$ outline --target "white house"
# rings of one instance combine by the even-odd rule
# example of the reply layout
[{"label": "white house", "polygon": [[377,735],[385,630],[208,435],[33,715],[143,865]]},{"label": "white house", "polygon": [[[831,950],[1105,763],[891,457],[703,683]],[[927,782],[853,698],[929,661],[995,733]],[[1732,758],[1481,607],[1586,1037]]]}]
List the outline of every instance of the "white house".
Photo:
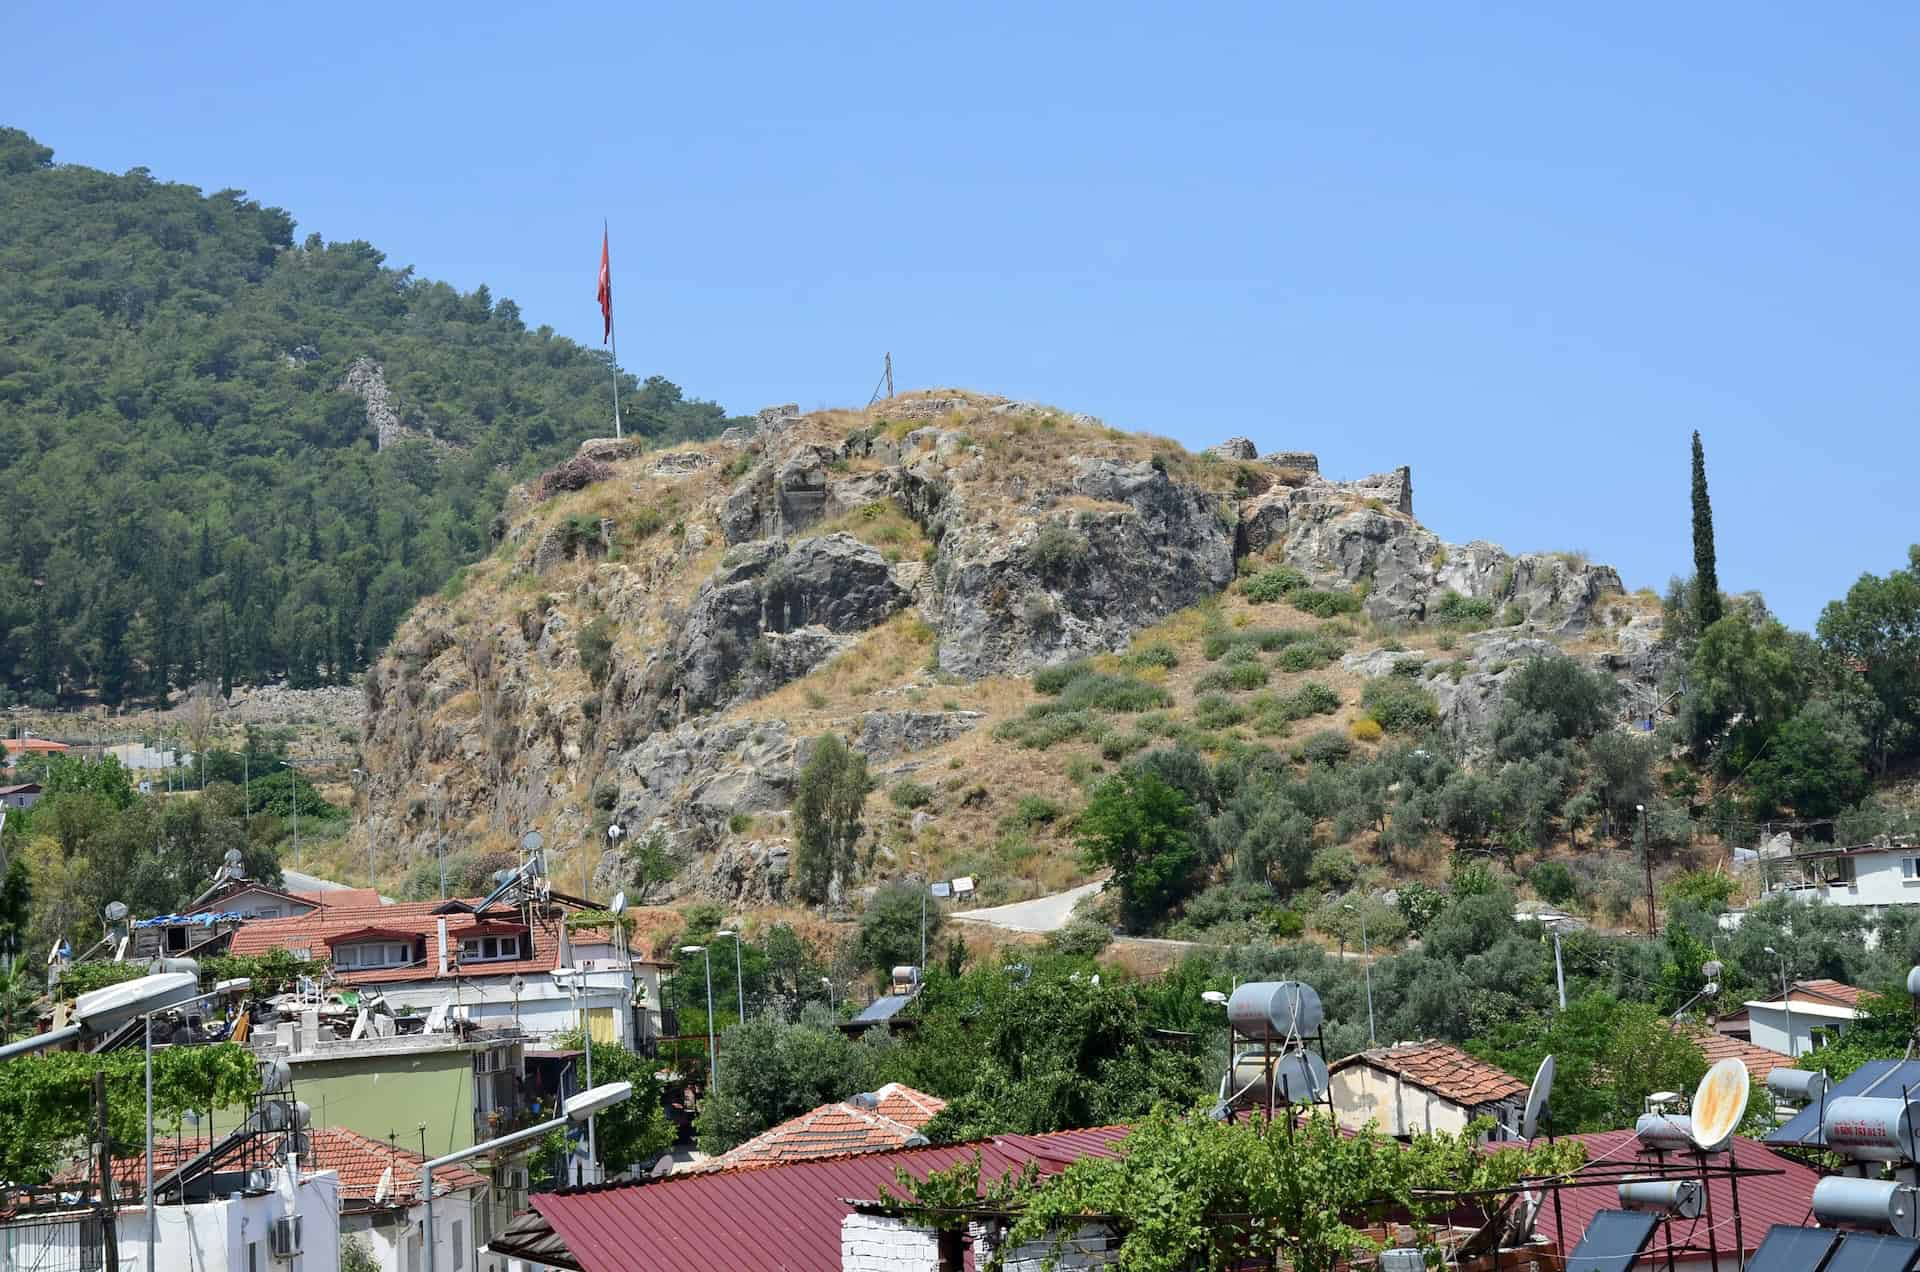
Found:
[{"label": "white house", "polygon": [[[1858,1004],[1861,990],[1836,981],[1825,979],[1795,982],[1783,998],[1744,1002],[1744,1036],[1755,1046],[1800,1057],[1837,1037],[1862,1014]],[[1739,1036],[1742,1020],[1737,1016],[1723,1022],[1722,1031]]]}]

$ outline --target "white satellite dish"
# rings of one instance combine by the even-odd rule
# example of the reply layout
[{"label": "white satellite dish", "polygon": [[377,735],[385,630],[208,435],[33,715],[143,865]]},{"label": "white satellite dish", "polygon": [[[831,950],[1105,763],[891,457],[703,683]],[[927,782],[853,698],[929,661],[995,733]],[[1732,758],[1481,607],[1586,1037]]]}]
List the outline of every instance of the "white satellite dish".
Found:
[{"label": "white satellite dish", "polygon": [[116,924],[126,920],[130,911],[124,902],[112,901],[104,909],[104,918],[110,924]]},{"label": "white satellite dish", "polygon": [[624,833],[623,829],[617,822],[608,826],[607,837],[611,840],[617,841]]},{"label": "white satellite dish", "polygon": [[609,907],[609,912],[615,916],[622,915],[627,905],[627,900],[623,890],[616,893]]},{"label": "white satellite dish", "polygon": [[53,965],[59,960],[61,945],[61,941],[56,939],[49,951],[46,962],[49,967]]},{"label": "white satellite dish", "polygon": [[537,831],[528,831],[521,840],[521,848],[530,855],[538,853],[542,847],[544,842],[542,835]]},{"label": "white satellite dish", "polygon": [[383,1170],[376,1186],[374,1201],[376,1205],[384,1204],[393,1192],[394,1176],[393,1167],[390,1165]]},{"label": "white satellite dish", "polygon": [[1539,1120],[1549,1101],[1555,1077],[1556,1069],[1554,1058],[1550,1054],[1545,1056],[1538,1067],[1527,1098],[1519,1129],[1520,1139],[1527,1140],[1535,1139]]},{"label": "white satellite dish", "polygon": [[1745,1114],[1750,1092],[1750,1079],[1745,1064],[1737,1058],[1728,1058],[1715,1063],[1702,1078],[1696,1090],[1690,1109],[1692,1140],[1701,1152],[1716,1153],[1727,1147]]}]

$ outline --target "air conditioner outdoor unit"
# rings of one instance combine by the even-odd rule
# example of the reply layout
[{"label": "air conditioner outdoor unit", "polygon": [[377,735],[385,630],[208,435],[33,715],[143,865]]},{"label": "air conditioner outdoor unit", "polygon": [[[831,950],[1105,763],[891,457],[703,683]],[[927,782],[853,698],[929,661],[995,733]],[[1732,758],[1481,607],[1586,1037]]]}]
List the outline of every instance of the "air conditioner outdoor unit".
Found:
[{"label": "air conditioner outdoor unit", "polygon": [[269,1231],[269,1244],[271,1255],[276,1259],[289,1260],[301,1253],[302,1220],[300,1216],[284,1216],[272,1219]]}]

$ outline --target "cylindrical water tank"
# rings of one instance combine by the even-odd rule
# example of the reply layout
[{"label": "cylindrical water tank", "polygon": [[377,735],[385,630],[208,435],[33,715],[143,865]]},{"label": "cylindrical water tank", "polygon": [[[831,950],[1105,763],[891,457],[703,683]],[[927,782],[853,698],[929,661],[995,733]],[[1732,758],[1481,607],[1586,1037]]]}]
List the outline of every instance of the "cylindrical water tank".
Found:
[{"label": "cylindrical water tank", "polygon": [[1693,1147],[1691,1117],[1683,1114],[1645,1113],[1636,1120],[1635,1134],[1638,1141],[1645,1146],[1671,1151],[1690,1151]]},{"label": "cylindrical water tank", "polygon": [[1323,1020],[1321,998],[1311,986],[1301,982],[1282,981],[1248,983],[1235,989],[1228,1003],[1228,1017],[1231,1027],[1242,1036],[1262,1040],[1280,1040],[1311,1035],[1318,1031]]},{"label": "cylindrical water tank", "polygon": [[1822,1223],[1850,1223],[1909,1238],[1916,1235],[1915,1193],[1913,1188],[1895,1181],[1867,1180],[1841,1176],[1831,1176],[1817,1181],[1812,1198],[1813,1215]]},{"label": "cylindrical water tank", "polygon": [[899,965],[892,968],[892,977],[895,982],[918,983],[920,979],[920,969],[911,965]]},{"label": "cylindrical water tank", "polygon": [[1313,1053],[1295,1049],[1282,1053],[1251,1049],[1236,1056],[1229,1096],[1238,1107],[1263,1107],[1269,1104],[1292,1105],[1311,1103],[1320,1098],[1327,1089],[1328,1071],[1325,1062]]},{"label": "cylindrical water tank", "polygon": [[1907,990],[1910,996],[1920,997],[1920,965],[1910,969],[1906,982]]},{"label": "cylindrical water tank", "polygon": [[1822,1127],[1823,1138],[1827,1149],[1854,1160],[1883,1161],[1913,1160],[1920,1149],[1916,1142],[1914,1122],[1910,1106],[1898,1098],[1854,1096],[1830,1099],[1826,1105]]},{"label": "cylindrical water tank", "polygon": [[1698,1180],[1684,1179],[1680,1180],[1634,1180],[1621,1183],[1618,1187],[1619,1202],[1623,1209],[1649,1211],[1685,1218],[1697,1218],[1703,1211],[1703,1192]]},{"label": "cylindrical water tank", "polygon": [[1377,1264],[1379,1272],[1423,1272],[1426,1267],[1425,1255],[1421,1250],[1410,1248],[1380,1250]]},{"label": "cylindrical water tank", "polygon": [[1825,1093],[1828,1078],[1824,1072],[1779,1067],[1770,1071],[1766,1081],[1770,1090],[1783,1097],[1805,1103],[1817,1103]]}]

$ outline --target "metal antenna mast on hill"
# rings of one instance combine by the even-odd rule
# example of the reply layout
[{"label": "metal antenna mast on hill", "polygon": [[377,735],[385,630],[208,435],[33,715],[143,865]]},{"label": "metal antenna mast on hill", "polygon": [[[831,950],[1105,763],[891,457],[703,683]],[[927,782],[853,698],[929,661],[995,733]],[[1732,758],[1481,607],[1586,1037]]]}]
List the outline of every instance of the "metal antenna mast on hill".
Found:
[{"label": "metal antenna mast on hill", "polygon": [[894,395],[893,369],[891,362],[891,355],[888,351],[885,355],[883,375],[870,398],[868,405],[870,407],[883,398],[882,390],[884,387],[884,397],[890,401]]}]

